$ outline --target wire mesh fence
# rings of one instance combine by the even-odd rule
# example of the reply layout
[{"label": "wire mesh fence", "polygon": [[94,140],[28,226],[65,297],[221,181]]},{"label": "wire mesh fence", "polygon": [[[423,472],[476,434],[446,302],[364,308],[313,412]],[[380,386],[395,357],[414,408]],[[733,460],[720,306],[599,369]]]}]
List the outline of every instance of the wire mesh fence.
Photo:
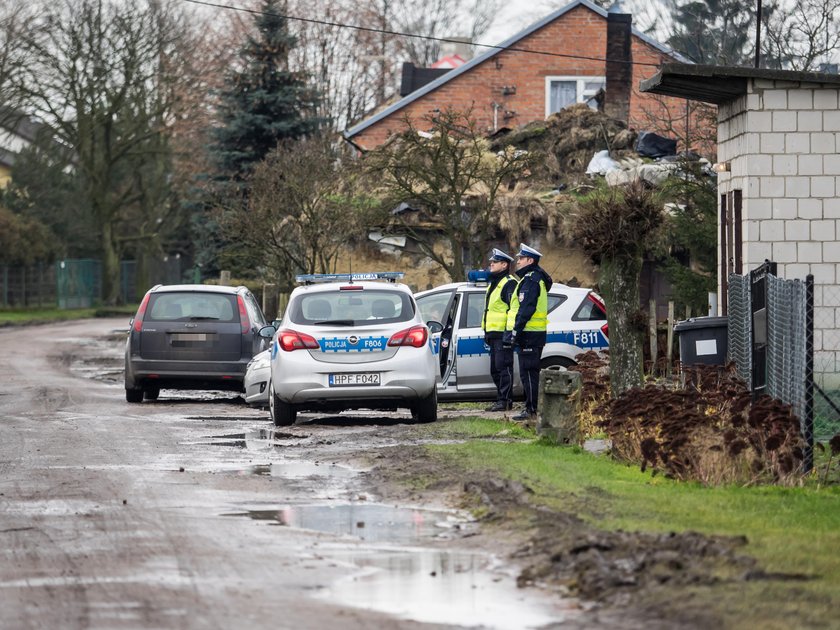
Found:
[{"label": "wire mesh fence", "polygon": [[735,363],[738,375],[747,383],[751,381],[752,349],[751,341],[752,325],[750,307],[750,287],[749,276],[742,276],[733,274],[729,276],[728,295],[728,347],[729,359]]},{"label": "wire mesh fence", "polygon": [[823,284],[815,286],[814,331],[814,378],[815,382],[814,413],[815,436],[819,440],[826,440],[840,432],[840,286],[833,284]]},{"label": "wire mesh fence", "polygon": [[[806,383],[805,362],[807,350],[806,325],[806,287],[804,282],[799,280],[784,280],[768,274],[767,279],[768,298],[767,303],[767,393],[772,397],[790,404],[799,418],[805,418],[805,395]],[[805,435],[806,440],[811,436]]]},{"label": "wire mesh fence", "polygon": [[53,265],[43,263],[24,267],[14,267],[4,266],[0,267],[0,307],[8,307],[13,308],[40,307],[52,305],[56,300],[56,271]]},{"label": "wire mesh fence", "polygon": [[[63,309],[87,308],[100,304],[102,300],[102,263],[97,259],[66,259],[51,263],[43,263],[25,267],[0,266],[0,307],[5,308],[57,307]],[[156,284],[176,284],[193,281],[192,274],[185,280],[183,276],[182,259],[179,254],[144,259],[142,269],[136,260],[122,261],[120,265],[120,295],[122,302],[128,304],[139,301],[150,287]]]},{"label": "wire mesh fence", "polygon": [[813,446],[815,438],[814,423],[814,292],[813,277],[809,276],[805,281],[781,279],[774,275],[775,265],[769,262],[746,276],[731,274],[728,279],[728,311],[729,359],[735,362],[737,372],[750,386],[754,395],[765,393],[776,399],[789,404],[800,421],[801,433],[806,443],[805,470],[810,470],[813,464]]}]

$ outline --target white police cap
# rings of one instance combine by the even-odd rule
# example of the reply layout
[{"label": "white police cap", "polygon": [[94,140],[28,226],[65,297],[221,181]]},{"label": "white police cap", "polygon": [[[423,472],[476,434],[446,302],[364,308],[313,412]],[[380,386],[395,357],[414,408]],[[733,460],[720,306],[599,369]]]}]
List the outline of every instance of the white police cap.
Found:
[{"label": "white police cap", "polygon": [[492,261],[505,262],[509,263],[513,261],[513,257],[498,248],[494,248],[491,253],[489,260]]},{"label": "white police cap", "polygon": [[535,249],[526,245],[523,243],[521,243],[519,252],[517,253],[517,257],[530,257],[536,259],[543,257],[541,253]]}]

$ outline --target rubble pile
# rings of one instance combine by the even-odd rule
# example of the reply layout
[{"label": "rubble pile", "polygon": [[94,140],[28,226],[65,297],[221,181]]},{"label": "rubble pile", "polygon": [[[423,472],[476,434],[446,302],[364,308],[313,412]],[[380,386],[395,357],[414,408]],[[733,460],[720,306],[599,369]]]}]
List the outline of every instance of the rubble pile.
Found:
[{"label": "rubble pile", "polygon": [[623,122],[612,118],[582,103],[564,109],[551,115],[546,120],[533,122],[513,130],[502,131],[491,138],[491,149],[497,151],[511,145],[517,148],[545,155],[533,172],[537,179],[556,184],[570,184],[584,176],[586,168],[595,152],[609,150],[614,157],[622,158],[637,155],[633,148],[637,137],[636,132],[629,130]]},{"label": "rubble pile", "polygon": [[703,163],[708,174],[712,174],[707,160],[694,153],[677,154],[675,140],[644,131],[640,133],[628,128],[626,124],[584,104],[576,104],[553,114],[543,121],[535,121],[513,130],[507,129],[499,130],[490,140],[490,149],[497,152],[510,146],[539,155],[532,170],[532,182],[560,190],[590,181],[594,177],[603,176],[610,186],[625,184],[636,179],[642,179],[656,187],[678,169],[678,161],[686,159]]}]

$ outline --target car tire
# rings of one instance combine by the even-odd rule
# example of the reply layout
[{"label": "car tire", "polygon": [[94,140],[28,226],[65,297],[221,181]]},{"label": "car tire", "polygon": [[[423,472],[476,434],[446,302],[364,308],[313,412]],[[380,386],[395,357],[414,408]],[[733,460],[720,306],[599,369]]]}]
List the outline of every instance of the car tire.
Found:
[{"label": "car tire", "polygon": [[144,394],[143,390],[139,389],[125,389],[125,398],[128,403],[141,403],[143,400]]},{"label": "car tire", "polygon": [[272,419],[275,426],[289,426],[295,423],[297,411],[294,405],[282,401],[274,392],[271,383],[269,383],[269,411]]},{"label": "car tire", "polygon": [[433,389],[431,394],[414,402],[411,407],[412,420],[416,423],[429,423],[437,421],[437,394],[436,389]]},{"label": "car tire", "polygon": [[160,392],[159,388],[144,389],[144,398],[147,400],[151,400],[153,401],[158,399]]},{"label": "car tire", "polygon": [[543,359],[540,364],[540,368],[543,369],[550,367],[556,366],[560,366],[568,369],[577,366],[576,362],[572,360],[565,357],[549,357]]}]

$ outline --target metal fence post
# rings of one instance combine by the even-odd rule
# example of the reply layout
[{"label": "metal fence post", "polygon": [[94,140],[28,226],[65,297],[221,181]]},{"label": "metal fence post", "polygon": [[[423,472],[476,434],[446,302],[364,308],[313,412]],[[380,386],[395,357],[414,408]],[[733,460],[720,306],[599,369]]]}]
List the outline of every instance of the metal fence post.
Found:
[{"label": "metal fence post", "polygon": [[759,395],[765,393],[767,382],[767,296],[768,290],[767,275],[776,275],[777,267],[775,262],[766,260],[764,264],[750,272],[751,318],[752,322],[751,331],[752,361],[752,380],[751,385],[753,400],[756,400]]},{"label": "metal fence post", "polygon": [[802,428],[806,444],[803,462],[804,472],[809,473],[813,468],[814,424],[814,285],[814,275],[808,274],[805,280],[806,303],[805,309],[805,398],[803,424]]}]

